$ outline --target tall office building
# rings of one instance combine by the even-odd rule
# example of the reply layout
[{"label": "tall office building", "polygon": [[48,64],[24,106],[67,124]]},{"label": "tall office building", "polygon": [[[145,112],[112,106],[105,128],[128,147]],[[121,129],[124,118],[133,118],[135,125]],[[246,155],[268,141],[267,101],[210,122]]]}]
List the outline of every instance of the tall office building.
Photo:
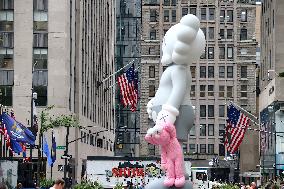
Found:
[{"label": "tall office building", "polygon": [[[122,74],[133,64],[134,64],[136,70],[140,72],[141,52],[141,0],[116,0],[116,52],[115,59],[116,71],[121,70],[117,73],[117,77]],[[122,97],[117,86],[116,89],[116,104],[115,109],[116,113],[116,140],[117,142],[116,147],[115,154],[119,156],[125,156],[132,157],[138,155],[139,147],[139,131],[140,113],[139,100],[138,102],[137,109],[134,113],[128,108],[123,107],[121,103],[121,99]],[[121,68],[126,67],[123,69]]]},{"label": "tall office building", "polygon": [[[148,101],[154,96],[159,84],[159,78],[163,70],[160,63],[161,54],[160,50],[163,37],[166,32],[170,27],[179,22],[180,18],[189,13],[197,16],[200,20],[200,27],[203,31],[206,37],[206,48],[200,60],[190,65],[192,77],[191,95],[186,98],[192,98],[192,103],[196,107],[195,116],[195,125],[188,135],[188,142],[183,145],[184,152],[195,159],[210,159],[217,155],[221,156],[220,159],[225,156],[225,150],[224,146],[220,140],[224,132],[226,121],[226,104],[232,101],[254,114],[256,111],[256,87],[255,70],[256,66],[255,15],[255,1],[219,0],[145,0],[142,4],[142,26],[143,30],[142,37],[141,84],[141,126],[140,131],[145,133],[152,123],[147,118],[146,106]],[[140,154],[142,156],[157,155],[158,151],[154,146],[147,143],[141,139]],[[255,146],[247,148],[246,152],[241,150],[241,155],[245,158],[258,155],[258,151],[254,151]],[[240,167],[243,172],[248,171],[246,167],[249,162],[241,162]],[[245,143],[259,143],[244,140]],[[235,160],[233,167],[238,168],[237,164]],[[229,167],[230,162],[225,165]]]},{"label": "tall office building", "polygon": [[[101,82],[114,72],[114,53],[115,5],[113,0],[100,1],[76,0],[63,1],[51,0],[0,0],[0,34],[1,38],[0,47],[0,103],[14,109],[17,120],[28,126],[30,122],[32,87],[37,94],[36,102],[38,113],[51,104],[56,106],[50,111],[50,115],[73,114],[78,118],[81,126],[86,128],[81,130],[70,127],[69,141],[82,137],[84,138],[69,145],[69,154],[73,156],[69,163],[73,169],[67,176],[78,182],[84,176],[86,167],[85,162],[88,155],[114,155],[114,99],[113,91],[107,88],[114,84],[114,78]],[[31,163],[22,166],[19,179],[25,186],[32,185],[36,173],[25,169],[27,165],[31,169]],[[56,162],[53,168],[53,178],[63,177],[63,170],[64,161],[60,158],[65,150],[58,149]],[[58,146],[65,146],[66,136],[66,127],[54,129],[56,140]],[[51,131],[44,133],[49,145],[51,144]],[[50,168],[46,167],[47,178],[50,178]],[[37,150],[33,150],[33,157],[37,158]],[[32,168],[36,170],[36,164],[33,164]],[[98,131],[102,131],[98,134],[91,134]]]},{"label": "tall office building", "polygon": [[283,163],[284,156],[283,141],[283,133],[284,103],[283,88],[284,82],[283,78],[284,74],[284,66],[282,62],[284,57],[283,48],[284,50],[282,32],[284,32],[283,24],[283,14],[284,2],[280,0],[274,1],[263,1],[261,12],[261,48],[260,85],[260,104],[259,102],[260,120],[262,129],[276,133],[276,135],[262,135],[261,140],[261,156],[260,167],[264,182],[276,175],[282,175],[284,170]]}]

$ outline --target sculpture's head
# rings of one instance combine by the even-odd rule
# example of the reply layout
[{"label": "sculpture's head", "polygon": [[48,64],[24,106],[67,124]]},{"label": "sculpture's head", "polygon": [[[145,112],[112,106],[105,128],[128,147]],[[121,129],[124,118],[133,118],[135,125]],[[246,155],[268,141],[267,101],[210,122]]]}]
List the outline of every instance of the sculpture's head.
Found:
[{"label": "sculpture's head", "polygon": [[205,47],[205,37],[200,27],[200,23],[198,18],[191,14],[183,16],[179,23],[171,27],[166,33],[164,37],[162,48],[163,53],[161,61],[162,65],[167,65],[172,63],[179,64],[190,64],[193,62],[198,60],[204,51]]},{"label": "sculpture's head", "polygon": [[145,137],[145,140],[150,143],[156,145],[166,145],[174,138],[176,138],[176,133],[175,126],[171,124],[167,123],[162,124],[164,125],[156,125],[155,127],[151,128],[147,131],[147,133]]}]

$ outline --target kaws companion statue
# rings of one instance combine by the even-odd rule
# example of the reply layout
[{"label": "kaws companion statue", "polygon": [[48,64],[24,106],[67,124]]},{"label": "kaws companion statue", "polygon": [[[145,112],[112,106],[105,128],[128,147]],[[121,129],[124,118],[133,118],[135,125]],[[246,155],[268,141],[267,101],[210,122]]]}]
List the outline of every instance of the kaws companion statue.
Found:
[{"label": "kaws companion statue", "polygon": [[[189,14],[181,18],[180,23],[173,26],[166,32],[163,43],[162,49],[163,53],[161,61],[163,66],[168,66],[161,76],[159,87],[154,98],[149,101],[147,105],[147,110],[150,119],[152,119],[156,123],[155,127],[148,130],[146,139],[156,134],[161,131],[160,127],[164,127],[166,125],[174,125],[176,129],[176,134],[177,140],[181,143],[187,140],[187,136],[194,122],[194,110],[191,103],[190,98],[191,80],[190,65],[199,59],[205,47],[205,37],[200,27],[200,22],[196,16]],[[156,189],[164,187],[162,186],[158,186],[161,182],[159,181],[146,185],[146,189],[156,188]],[[163,183],[167,185],[169,184]]]}]

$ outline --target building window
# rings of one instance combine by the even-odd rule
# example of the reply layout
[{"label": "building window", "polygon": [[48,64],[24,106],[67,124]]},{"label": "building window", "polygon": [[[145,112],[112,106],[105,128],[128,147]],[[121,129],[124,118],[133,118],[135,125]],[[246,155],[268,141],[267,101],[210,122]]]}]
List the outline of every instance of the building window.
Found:
[{"label": "building window", "polygon": [[164,10],[164,22],[169,22],[169,10]]},{"label": "building window", "polygon": [[149,155],[151,156],[155,156],[155,146],[151,144],[148,144]]},{"label": "building window", "polygon": [[[12,70],[14,68],[13,61],[13,55],[6,55],[0,54],[0,71],[2,68],[3,72],[8,72],[5,74],[8,74],[13,77]],[[1,73],[0,80],[5,80],[14,79],[12,78],[6,77],[4,73]],[[1,84],[4,81],[0,81],[0,86]]]},{"label": "building window", "polygon": [[48,9],[48,0],[34,0],[33,2],[33,6],[35,11],[47,11]]},{"label": "building window", "polygon": [[201,8],[201,20],[206,20],[207,18],[207,13],[206,8]]},{"label": "building window", "polygon": [[209,31],[208,29],[209,35],[209,39],[213,40],[215,36],[214,35],[214,30],[215,32],[214,27],[209,27]]},{"label": "building window", "polygon": [[233,59],[233,47],[227,47],[227,58],[229,59]]},{"label": "building window", "polygon": [[219,35],[220,37],[220,39],[224,39],[225,38],[224,33],[224,29],[220,29]]},{"label": "building window", "polygon": [[214,154],[214,144],[208,144],[208,154]]},{"label": "building window", "polygon": [[156,30],[151,30],[150,33],[150,40],[156,40]]},{"label": "building window", "polygon": [[233,29],[227,29],[227,39],[233,39]]},{"label": "building window", "polygon": [[219,156],[225,156],[225,149],[224,144],[219,144]]},{"label": "building window", "polygon": [[227,78],[233,78],[233,66],[227,66]]},{"label": "building window", "polygon": [[214,47],[208,47],[208,59],[214,59]]},{"label": "building window", "polygon": [[34,29],[35,33],[37,31],[41,32],[42,31],[46,31],[47,33],[48,29],[48,16],[47,12],[34,12]]},{"label": "building window", "polygon": [[224,117],[225,115],[225,105],[219,105],[219,117]]},{"label": "building window", "polygon": [[176,10],[172,10],[172,22],[176,22]]},{"label": "building window", "polygon": [[155,85],[149,85],[149,97],[154,97],[155,95]]},{"label": "building window", "polygon": [[191,97],[195,97],[195,92],[196,94],[195,89],[195,85],[191,85],[191,90],[190,95]]},{"label": "building window", "polygon": [[209,20],[215,20],[215,9],[213,8],[209,8]]},{"label": "building window", "polygon": [[192,154],[196,152],[196,145],[194,144],[189,144],[189,153],[190,153]]},{"label": "building window", "polygon": [[227,10],[227,21],[229,22],[233,22],[233,10]]},{"label": "building window", "polygon": [[192,78],[195,78],[196,76],[196,66],[190,66],[190,69]]},{"label": "building window", "polygon": [[172,0],[171,3],[172,6],[176,6],[176,0]]},{"label": "building window", "polygon": [[192,14],[196,16],[196,8],[190,8],[190,14]]},{"label": "building window", "polygon": [[164,0],[164,6],[170,6],[170,0]]},{"label": "building window", "polygon": [[219,97],[224,97],[225,95],[225,86],[221,85],[219,87]]},{"label": "building window", "polygon": [[225,10],[220,10],[220,21],[221,23],[224,22],[225,18]]},{"label": "building window", "polygon": [[207,38],[207,32],[206,28],[199,28],[203,31],[205,38],[206,40]]},{"label": "building window", "polygon": [[13,10],[14,8],[14,0],[0,0],[0,10]]},{"label": "building window", "polygon": [[214,96],[214,85],[208,85],[208,96]]},{"label": "building window", "polygon": [[185,143],[182,144],[183,149],[183,153],[187,153],[187,144]]},{"label": "building window", "polygon": [[219,66],[219,78],[225,78],[225,66]]},{"label": "building window", "polygon": [[155,66],[149,66],[149,78],[155,78]]},{"label": "building window", "polygon": [[200,127],[200,136],[206,136],[206,125],[205,124],[201,124]]},{"label": "building window", "polygon": [[182,8],[182,17],[188,14],[188,8]]},{"label": "building window", "polygon": [[[206,51],[207,53],[206,48],[208,47],[205,47],[204,52],[203,50],[201,57],[200,55],[200,59],[205,59],[206,57]],[[204,33],[205,37],[206,39],[206,33]]]},{"label": "building window", "polygon": [[12,86],[10,86],[0,85],[0,104],[4,105],[5,106],[12,106],[13,104]]},{"label": "building window", "polygon": [[47,106],[47,86],[33,86],[34,90],[37,94],[37,98],[35,102],[36,106]]},{"label": "building window", "polygon": [[208,66],[208,78],[214,78],[214,66]]},{"label": "building window", "polygon": [[208,105],[208,117],[214,117],[214,105]]},{"label": "building window", "polygon": [[33,63],[35,70],[40,69],[40,70],[45,69],[47,69],[48,52],[47,48],[34,48],[33,51]]},{"label": "building window", "polygon": [[200,105],[200,117],[206,117],[206,105]]},{"label": "building window", "polygon": [[224,136],[225,132],[225,124],[219,124],[219,136]]},{"label": "building window", "polygon": [[0,43],[0,47],[5,48],[13,48],[14,46],[14,34],[12,33],[8,33],[2,32],[4,33],[0,33],[0,40],[1,38]]},{"label": "building window", "polygon": [[154,55],[155,53],[155,47],[149,47],[149,53],[148,51],[149,55]]},{"label": "building window", "polygon": [[36,47],[43,47],[47,48],[48,44],[48,34],[46,33],[34,33],[33,36],[34,40],[33,43],[34,41],[33,46]]},{"label": "building window", "polygon": [[242,10],[241,13],[241,21],[243,22],[247,22],[247,10]]},{"label": "building window", "polygon": [[246,99],[247,95],[247,85],[241,85],[241,97],[245,97]]},{"label": "building window", "polygon": [[156,22],[157,21],[157,17],[155,16],[157,16],[156,11],[155,9],[151,9],[150,12],[150,22]]},{"label": "building window", "polygon": [[240,34],[240,40],[247,40],[247,29],[241,29]]},{"label": "building window", "polygon": [[219,59],[225,59],[225,47],[219,47]]},{"label": "building window", "polygon": [[206,85],[200,85],[200,97],[205,97]]},{"label": "building window", "polygon": [[196,128],[194,124],[190,131],[190,136],[195,136],[196,133],[195,128]]},{"label": "building window", "polygon": [[214,124],[208,124],[208,136],[214,136]]},{"label": "building window", "polygon": [[206,152],[206,144],[200,144],[200,152],[201,154],[205,154]]},{"label": "building window", "polygon": [[241,66],[241,78],[247,78],[247,66]]},{"label": "building window", "polygon": [[233,98],[233,86],[227,86],[227,98]]},{"label": "building window", "polygon": [[200,66],[200,78],[206,78],[206,66]]}]

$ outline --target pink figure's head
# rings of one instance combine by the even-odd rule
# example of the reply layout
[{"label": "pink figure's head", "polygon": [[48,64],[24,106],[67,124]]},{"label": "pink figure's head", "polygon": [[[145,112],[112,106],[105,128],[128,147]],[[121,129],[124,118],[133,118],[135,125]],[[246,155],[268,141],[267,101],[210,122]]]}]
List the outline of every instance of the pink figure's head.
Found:
[{"label": "pink figure's head", "polygon": [[173,125],[169,123],[165,123],[162,125],[156,125],[155,127],[151,128],[147,131],[147,133],[145,137],[145,140],[150,143],[156,145],[163,145],[161,146],[168,144],[172,139],[176,137],[176,131],[174,125]]}]

